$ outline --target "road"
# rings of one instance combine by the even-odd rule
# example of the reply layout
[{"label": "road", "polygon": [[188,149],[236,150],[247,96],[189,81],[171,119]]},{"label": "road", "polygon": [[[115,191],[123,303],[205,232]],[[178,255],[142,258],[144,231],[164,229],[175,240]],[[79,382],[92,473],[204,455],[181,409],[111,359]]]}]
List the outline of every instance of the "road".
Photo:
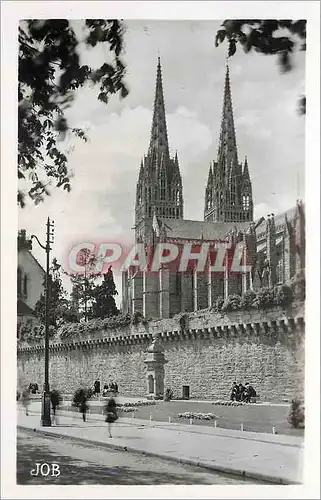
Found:
[{"label": "road", "polygon": [[[24,485],[135,485],[179,484],[190,485],[196,484],[211,485],[268,484],[252,480],[247,480],[241,477],[227,475],[213,472],[203,469],[160,459],[154,457],[120,451],[102,447],[84,445],[65,438],[41,436],[26,430],[17,430],[17,484]],[[30,475],[30,471],[36,468],[36,463],[58,464],[60,473],[59,477],[51,477],[51,473],[46,477]]]}]

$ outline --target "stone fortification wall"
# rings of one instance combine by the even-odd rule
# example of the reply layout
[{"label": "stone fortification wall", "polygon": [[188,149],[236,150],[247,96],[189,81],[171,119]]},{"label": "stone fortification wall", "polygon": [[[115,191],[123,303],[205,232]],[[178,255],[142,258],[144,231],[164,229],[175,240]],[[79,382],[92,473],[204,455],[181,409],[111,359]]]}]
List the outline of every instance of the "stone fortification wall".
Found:
[{"label": "stone fortification wall", "polygon": [[[155,320],[147,323],[91,333],[82,332],[62,341],[58,339],[52,340],[50,347],[50,384],[64,392],[71,393],[81,384],[93,385],[94,380],[99,379],[102,385],[113,380],[118,382],[122,394],[140,396],[146,396],[146,351],[154,336],[158,334],[167,362],[165,369],[165,388],[172,388],[175,398],[181,398],[183,386],[189,386],[190,398],[219,399],[229,397],[229,390],[233,380],[251,383],[258,391],[262,400],[280,402],[291,399],[295,394],[302,398],[304,387],[304,311],[302,305],[294,305],[288,312],[278,308],[265,311],[238,311],[220,314],[206,310],[161,320]],[[26,382],[37,382],[41,387],[44,376],[44,345],[21,345],[18,349],[18,375]]]}]

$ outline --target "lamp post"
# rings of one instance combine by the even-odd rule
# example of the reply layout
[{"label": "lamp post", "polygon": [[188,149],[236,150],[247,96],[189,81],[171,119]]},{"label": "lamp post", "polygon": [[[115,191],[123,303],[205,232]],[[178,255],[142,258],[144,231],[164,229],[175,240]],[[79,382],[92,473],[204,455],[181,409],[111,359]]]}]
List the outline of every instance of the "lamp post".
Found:
[{"label": "lamp post", "polygon": [[54,223],[50,221],[49,216],[46,225],[46,245],[41,244],[37,236],[35,235],[31,235],[31,239],[35,238],[37,241],[40,247],[44,249],[46,253],[46,276],[45,299],[45,368],[44,383],[42,404],[41,423],[42,426],[51,426],[50,407],[50,398],[49,375],[49,313],[50,307],[49,300],[50,278],[49,265],[50,267],[50,259],[49,259],[51,247],[50,246],[53,242]]}]

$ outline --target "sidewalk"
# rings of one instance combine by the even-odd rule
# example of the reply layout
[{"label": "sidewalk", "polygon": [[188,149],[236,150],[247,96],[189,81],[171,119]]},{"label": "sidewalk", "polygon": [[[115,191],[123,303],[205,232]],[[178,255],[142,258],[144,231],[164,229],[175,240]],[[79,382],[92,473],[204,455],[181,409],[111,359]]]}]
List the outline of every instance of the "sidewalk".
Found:
[{"label": "sidewalk", "polygon": [[113,439],[108,438],[107,425],[101,415],[89,415],[88,421],[84,423],[79,413],[60,412],[58,426],[46,427],[40,427],[40,410],[31,404],[29,417],[24,415],[23,411],[19,409],[17,422],[18,428],[31,429],[43,434],[72,439],[85,443],[116,448],[116,449],[146,454],[193,465],[197,465],[221,472],[231,473],[278,484],[298,484],[302,483],[303,457],[303,439],[297,437],[254,433],[228,430],[210,427],[157,422],[120,417],[113,427]]}]

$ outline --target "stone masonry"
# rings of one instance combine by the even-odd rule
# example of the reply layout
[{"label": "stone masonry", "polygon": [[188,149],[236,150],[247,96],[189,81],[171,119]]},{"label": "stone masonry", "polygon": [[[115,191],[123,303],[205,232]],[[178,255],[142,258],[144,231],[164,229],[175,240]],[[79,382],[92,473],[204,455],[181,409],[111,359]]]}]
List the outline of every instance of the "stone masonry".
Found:
[{"label": "stone masonry", "polygon": [[[114,380],[118,382],[122,395],[147,397],[147,380],[146,355],[156,335],[166,359],[164,370],[164,388],[172,388],[175,398],[182,398],[183,386],[189,386],[190,397],[200,399],[228,399],[232,382],[249,382],[256,388],[262,401],[282,402],[297,396],[303,399],[304,393],[304,310],[302,304],[297,304],[287,311],[277,308],[265,311],[232,312],[227,314],[219,314],[205,310],[147,323],[93,333],[79,333],[66,341],[56,341],[50,344],[50,387],[55,387],[65,393],[71,393],[83,383],[91,387],[97,378],[104,384]],[[44,345],[25,346],[21,344],[18,349],[18,377],[26,383],[37,382],[41,388],[44,377]]]}]

